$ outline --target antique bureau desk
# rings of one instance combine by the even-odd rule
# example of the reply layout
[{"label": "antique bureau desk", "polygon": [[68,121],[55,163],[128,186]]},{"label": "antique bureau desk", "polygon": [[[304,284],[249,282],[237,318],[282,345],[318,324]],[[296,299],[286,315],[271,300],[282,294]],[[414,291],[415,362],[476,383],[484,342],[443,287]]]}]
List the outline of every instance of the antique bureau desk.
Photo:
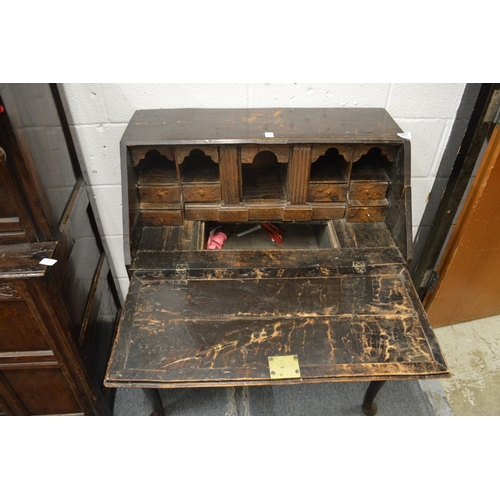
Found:
[{"label": "antique bureau desk", "polygon": [[[384,109],[184,109],[136,111],[121,141],[125,246],[125,256],[131,282],[105,377],[107,387],[135,387],[144,389],[155,405],[154,414],[163,412],[157,389],[331,382],[370,381],[362,408],[367,415],[377,412],[373,400],[384,381],[450,376],[435,337],[412,285],[407,267],[412,255],[410,164],[410,142],[399,135],[402,131]],[[222,232],[222,248],[207,249],[207,241]]]}]

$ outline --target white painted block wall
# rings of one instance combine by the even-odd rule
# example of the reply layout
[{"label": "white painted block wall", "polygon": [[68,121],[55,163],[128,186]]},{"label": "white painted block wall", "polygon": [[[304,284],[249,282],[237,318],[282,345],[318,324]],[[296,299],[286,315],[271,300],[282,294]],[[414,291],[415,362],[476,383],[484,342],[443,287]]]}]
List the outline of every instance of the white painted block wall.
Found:
[{"label": "white painted block wall", "polygon": [[385,84],[279,83],[265,84],[247,83],[225,84],[83,84],[71,83],[60,85],[66,97],[67,109],[85,178],[97,208],[97,214],[103,233],[105,246],[119,290],[124,298],[129,284],[123,258],[123,241],[119,144],[122,135],[133,113],[139,109],[202,107],[238,108],[253,107],[382,107],[387,109],[403,131],[412,133],[412,194],[413,234],[415,235],[437,172],[465,86],[465,84]]}]

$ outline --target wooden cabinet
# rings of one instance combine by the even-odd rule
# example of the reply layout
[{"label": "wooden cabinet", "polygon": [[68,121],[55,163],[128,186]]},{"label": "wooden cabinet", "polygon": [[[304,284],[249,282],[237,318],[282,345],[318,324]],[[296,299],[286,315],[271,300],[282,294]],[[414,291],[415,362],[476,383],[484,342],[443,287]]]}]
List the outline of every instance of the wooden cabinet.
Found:
[{"label": "wooden cabinet", "polygon": [[46,84],[1,84],[0,89],[0,367],[0,408],[7,415],[89,414],[112,414],[113,392],[102,385],[120,306],[85,184],[82,179],[56,87]]},{"label": "wooden cabinet", "polygon": [[[136,111],[121,141],[124,196],[125,257],[132,280],[105,378],[106,386],[154,389],[362,381],[372,381],[363,405],[367,413],[374,412],[373,399],[384,380],[448,377],[448,370],[406,269],[412,254],[410,191],[410,142],[398,135],[402,131],[384,109],[251,109],[229,110],[191,109]],[[156,195],[144,199],[143,187],[154,174],[154,185],[181,194],[168,202]],[[214,231],[223,233],[226,238],[220,250],[207,250],[207,240]],[[280,233],[273,240],[263,227]]]}]

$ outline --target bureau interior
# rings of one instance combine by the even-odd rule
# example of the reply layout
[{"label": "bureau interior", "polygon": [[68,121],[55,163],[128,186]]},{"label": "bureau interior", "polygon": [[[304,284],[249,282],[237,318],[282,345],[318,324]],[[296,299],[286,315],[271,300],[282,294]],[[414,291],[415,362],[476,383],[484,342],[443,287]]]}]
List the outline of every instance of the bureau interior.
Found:
[{"label": "bureau interior", "polygon": [[204,238],[202,248],[208,250],[220,249],[229,250],[306,250],[329,249],[338,247],[338,241],[332,224],[326,221],[313,223],[245,223],[237,224],[213,222],[204,222]]},{"label": "bureau interior", "polygon": [[[397,246],[406,260],[409,246],[409,161],[401,144],[275,144],[156,146],[135,146],[127,148],[128,178],[128,200],[131,257],[139,250],[206,250],[210,232],[215,228],[224,235],[223,250],[301,250],[332,249],[340,247],[337,232],[349,228],[350,234],[358,233],[367,246],[376,246],[382,233],[384,241]],[[282,242],[270,236],[270,231],[281,231]],[[267,231],[261,224],[273,223]]]}]

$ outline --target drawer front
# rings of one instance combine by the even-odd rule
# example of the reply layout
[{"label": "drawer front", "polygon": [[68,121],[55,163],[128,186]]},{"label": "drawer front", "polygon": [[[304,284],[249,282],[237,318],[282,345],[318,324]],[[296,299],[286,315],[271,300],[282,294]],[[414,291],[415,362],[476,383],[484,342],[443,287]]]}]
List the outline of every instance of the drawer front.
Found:
[{"label": "drawer front", "polygon": [[200,202],[221,201],[221,189],[220,184],[209,184],[203,185],[200,184],[196,185],[183,185],[182,189],[183,197],[185,202]]},{"label": "drawer front", "polygon": [[349,198],[359,200],[375,200],[384,199],[387,193],[388,183],[384,182],[357,181],[351,183],[349,193]]},{"label": "drawer front", "polygon": [[155,226],[178,225],[182,225],[183,221],[182,214],[180,210],[150,210],[146,211],[141,211],[142,221],[145,226]]},{"label": "drawer front", "polygon": [[180,202],[180,190],[178,186],[158,187],[144,186],[139,187],[140,197],[141,201],[145,203],[169,203]]},{"label": "drawer front", "polygon": [[311,183],[309,186],[308,197],[308,201],[314,202],[317,201],[324,201],[339,202],[346,201],[347,197],[347,184],[340,183],[336,184],[315,184]]},{"label": "drawer front", "polygon": [[345,204],[341,203],[326,203],[324,204],[312,204],[312,220],[333,220],[340,219],[344,218],[346,208]]},{"label": "drawer front", "polygon": [[248,221],[271,221],[275,220],[278,221],[283,220],[284,207],[280,206],[270,207],[271,206],[264,207],[248,206]]},{"label": "drawer front", "polygon": [[184,211],[186,220],[197,221],[219,221],[219,205],[212,205],[214,206],[206,205],[190,204],[186,204]]},{"label": "drawer front", "polygon": [[386,206],[382,207],[348,207],[346,219],[349,222],[380,222],[385,221],[387,210]]}]

